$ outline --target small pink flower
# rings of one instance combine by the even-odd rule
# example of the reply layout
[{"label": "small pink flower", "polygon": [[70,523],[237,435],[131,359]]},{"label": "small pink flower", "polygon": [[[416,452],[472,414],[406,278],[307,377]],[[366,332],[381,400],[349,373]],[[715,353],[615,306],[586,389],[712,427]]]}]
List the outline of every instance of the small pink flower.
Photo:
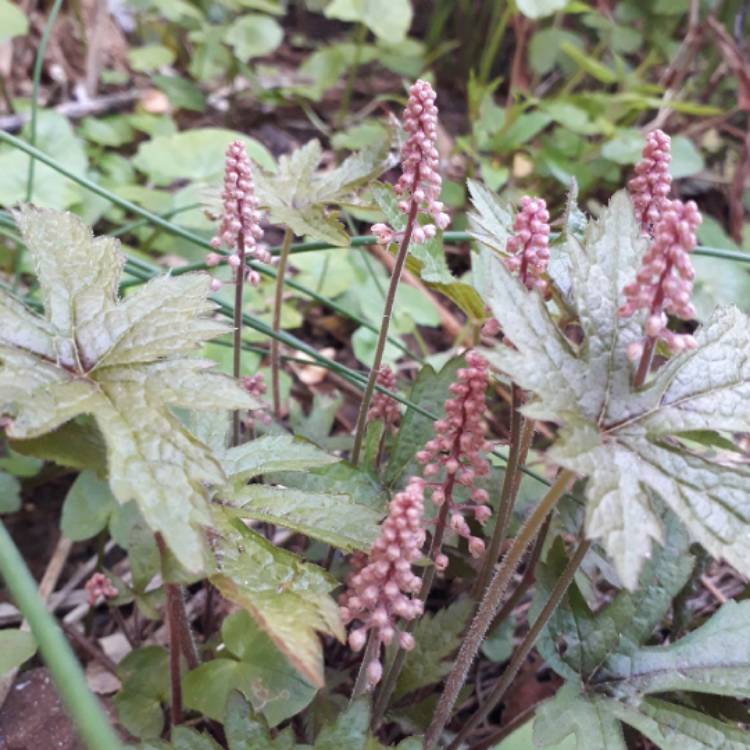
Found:
[{"label": "small pink flower", "polygon": [[635,167],[635,176],[627,183],[636,213],[644,231],[648,233],[657,225],[663,212],[667,209],[670,202],[668,196],[670,192],[672,179],[669,170],[671,159],[671,138],[660,130],[653,130],[647,136],[642,155],[642,159]]},{"label": "small pink flower", "polygon": [[529,290],[538,289],[542,294],[546,293],[547,283],[542,277],[549,262],[549,237],[550,231],[549,216],[544,199],[525,196],[521,199],[520,209],[516,215],[513,226],[514,233],[507,243],[508,258],[503,262],[510,272],[517,273],[522,282]]},{"label": "small pink flower", "polygon": [[[407,105],[404,112],[404,126],[408,137],[401,150],[402,175],[394,187],[396,194],[400,196],[399,211],[408,216],[415,201],[419,210],[430,215],[434,223],[422,225],[415,224],[411,240],[418,245],[435,236],[438,229],[443,230],[450,224],[450,218],[444,210],[444,205],[439,199],[442,183],[439,171],[439,155],[437,149],[437,134],[438,110],[435,104],[436,94],[431,85],[423,80],[419,80],[411,86]],[[382,245],[402,238],[403,232],[396,232],[385,224],[379,223],[372,226],[371,230]]]},{"label": "small pink flower", "polygon": [[[398,403],[391,397],[386,394],[376,390],[373,395],[367,417],[369,421],[382,420],[387,428],[393,428],[400,419],[400,411]],[[395,391],[396,383],[395,376],[392,370],[386,365],[382,365],[379,370],[377,375],[376,384],[390,391]]]},{"label": "small pink flower", "polygon": [[[370,630],[378,640],[378,654],[381,644],[389,644],[397,634],[401,643],[412,643],[395,626],[397,619],[409,621],[421,616],[423,607],[422,602],[412,596],[420,590],[421,579],[412,572],[412,564],[420,558],[425,536],[423,525],[423,502],[424,480],[414,477],[409,482],[406,488],[394,496],[389,505],[389,513],[382,525],[380,535],[373,545],[369,557],[361,553],[352,556],[350,573],[347,577],[347,588],[339,600],[342,618],[346,624],[356,620],[362,624],[349,635],[349,644],[356,652],[363,648]],[[382,665],[378,655],[367,667],[369,686],[374,686],[382,678]]]},{"label": "small pink flower", "polygon": [[118,590],[107,576],[100,572],[96,572],[89,578],[84,587],[87,593],[87,602],[91,607],[95,606],[100,599],[110,599],[118,596]]}]

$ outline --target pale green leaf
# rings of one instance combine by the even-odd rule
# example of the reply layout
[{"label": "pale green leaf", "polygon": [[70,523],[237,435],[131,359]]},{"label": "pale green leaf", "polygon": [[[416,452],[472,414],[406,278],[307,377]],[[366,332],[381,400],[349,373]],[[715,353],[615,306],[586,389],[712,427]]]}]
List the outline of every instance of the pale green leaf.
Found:
[{"label": "pale green leaf", "polygon": [[218,535],[214,542],[219,573],[210,579],[224,596],[246,610],[306,680],[316,687],[324,685],[322,651],[316,632],[333,636],[343,642],[345,635],[337,604],[329,594],[338,583],[315,565],[304,563],[295,555],[276,547],[259,535],[239,523],[234,525],[217,509],[216,516]]},{"label": "pale green leaf", "polygon": [[750,601],[728,601],[704,624],[677,642],[664,646],[643,647],[631,654],[616,654],[609,659],[603,679],[598,683],[604,687],[611,688],[618,697],[628,697],[635,694],[660,693],[680,690],[750,698]]},{"label": "pale green leaf", "polygon": [[517,4],[519,11],[529,18],[536,19],[551,15],[563,9],[567,4],[568,0],[517,0]]},{"label": "pale green leaf", "polygon": [[410,0],[334,0],[325,9],[326,17],[346,21],[363,23],[377,36],[390,43],[397,43],[405,38],[411,24],[413,13]]},{"label": "pale green leaf", "polygon": [[65,536],[73,541],[79,541],[92,538],[105,528],[116,505],[116,501],[111,492],[107,482],[97,477],[94,472],[88,470],[80,473],[67,493],[63,506],[61,521],[61,531]]},{"label": "pale green leaf", "polygon": [[329,214],[320,206],[309,206],[297,209],[293,207],[280,206],[269,209],[272,222],[288,226],[296,236],[305,237],[310,240],[326,242],[338,247],[346,247],[349,243],[349,236],[340,222],[333,214]]},{"label": "pale green leaf", "polygon": [[191,180],[218,181],[223,172],[226,147],[234,140],[241,140],[246,147],[250,158],[264,169],[274,171],[275,164],[268,150],[258,142],[235,131],[218,128],[197,128],[181,133],[158,136],[140,145],[133,160],[134,166],[146,175],[157,185],[167,185],[178,180]]},{"label": "pale green leaf", "polygon": [[[0,315],[7,313],[14,330],[12,345],[0,343],[0,410],[12,416],[8,437],[25,440],[46,434],[80,414],[92,414],[107,445],[110,487],[120,503],[135,499],[152,530],[161,532],[181,563],[192,573],[202,570],[206,561],[203,528],[210,524],[205,484],[224,485],[225,477],[214,455],[185,429],[168,407],[251,408],[252,402],[232,380],[206,370],[212,363],[188,357],[200,344],[225,329],[206,319],[209,276],[201,274],[155,280],[122,303],[117,296],[123,258],[114,239],[94,238],[90,230],[73,215],[25,207],[16,217],[41,285],[46,315],[35,327],[11,305],[0,307]],[[39,353],[39,330],[50,334],[54,359],[45,347]]]},{"label": "pale green leaf", "polygon": [[507,242],[511,235],[513,218],[510,208],[493,192],[480,183],[474,180],[468,180],[467,183],[474,211],[469,214],[469,224],[471,236],[483,245],[503,255],[506,254]]},{"label": "pale green leaf", "polygon": [[0,631],[0,677],[20,666],[34,655],[37,649],[36,643],[32,634],[24,630],[7,628]]},{"label": "pale green leaf", "polygon": [[243,62],[247,62],[251,59],[268,55],[277,49],[283,39],[283,29],[276,20],[269,16],[257,13],[249,13],[239,18],[232,23],[225,36],[226,42],[233,48],[237,58]]},{"label": "pale green leaf", "polygon": [[171,64],[175,58],[174,52],[170,48],[157,44],[152,44],[130,49],[128,52],[128,61],[132,69],[138,72],[146,73],[154,71]]},{"label": "pale green leaf", "polygon": [[657,699],[649,698],[635,705],[611,702],[608,705],[613,714],[636,729],[663,750],[747,750],[750,746],[750,732],[736,725],[728,724],[695,710]]},{"label": "pale green leaf", "polygon": [[28,20],[24,12],[16,5],[8,0],[0,0],[0,44],[6,42],[14,37],[21,36],[27,33],[29,25]]},{"label": "pale green leaf", "polygon": [[21,506],[21,495],[20,497],[21,486],[17,478],[9,474],[4,471],[0,470],[0,513],[9,513],[18,511]]},{"label": "pale green leaf", "polygon": [[687,452],[675,444],[674,436],[690,430],[745,431],[750,428],[750,369],[742,353],[748,345],[748,317],[733,308],[719,309],[697,334],[698,348],[668,361],[644,388],[632,390],[632,366],[625,355],[628,345],[642,336],[643,314],[624,319],[617,315],[624,286],[633,279],[645,248],[627,194],[618,193],[596,223],[589,223],[582,244],[569,235],[565,250],[572,283],[572,300],[586,338],[576,345],[559,331],[539,294],[529,293],[488,251],[482,255],[480,270],[490,307],[514,347],[501,346],[489,354],[490,360],[520,385],[535,394],[524,410],[528,415],[561,423],[560,437],[550,451],[551,459],[587,478],[587,536],[602,539],[626,587],[635,588],[640,569],[650,553],[652,541],[662,539],[662,528],[646,489],[658,493],[704,547],[716,557],[723,557],[743,572],[750,573],[750,498],[747,467]]}]

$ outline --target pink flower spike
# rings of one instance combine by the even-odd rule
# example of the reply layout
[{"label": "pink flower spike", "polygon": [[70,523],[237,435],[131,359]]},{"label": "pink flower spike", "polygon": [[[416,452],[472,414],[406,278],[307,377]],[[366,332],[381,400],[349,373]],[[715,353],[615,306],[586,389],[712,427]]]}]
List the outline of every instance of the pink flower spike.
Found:
[{"label": "pink flower spike", "polygon": [[528,290],[537,289],[544,295],[548,284],[541,278],[546,270],[550,258],[549,249],[549,216],[544,199],[525,196],[521,199],[520,209],[516,215],[513,226],[514,234],[508,241],[506,249],[510,257],[505,260],[506,269],[517,274]]},{"label": "pink flower spike", "polygon": [[[403,116],[404,128],[408,137],[401,150],[402,175],[394,187],[396,194],[400,196],[399,211],[408,215],[416,202],[417,210],[429,214],[434,222],[422,226],[416,225],[412,235],[412,243],[420,244],[435,236],[438,229],[445,230],[451,221],[439,199],[442,183],[439,171],[439,155],[437,149],[437,134],[438,110],[435,104],[436,94],[431,85],[423,80],[419,80],[410,87],[409,98]],[[403,232],[396,232],[385,224],[380,223],[372,226],[371,231],[382,245],[403,238]]]},{"label": "pink flower spike", "polygon": [[[395,495],[389,505],[389,513],[382,525],[380,535],[373,545],[368,559],[362,554],[352,556],[350,573],[347,577],[347,588],[339,601],[344,622],[359,621],[362,625],[350,633],[349,644],[356,651],[363,646],[368,632],[377,639],[377,654],[381,644],[391,642],[398,631],[395,626],[396,619],[413,620],[422,613],[422,603],[411,596],[420,589],[421,579],[412,572],[412,564],[420,558],[425,536],[423,524],[423,502],[424,480],[413,476],[405,489]],[[368,681],[372,688],[382,677],[382,666],[376,657],[367,667]]]},{"label": "pink flower spike", "polygon": [[[398,403],[391,397],[379,391],[375,391],[373,395],[367,417],[369,421],[382,420],[387,428],[393,428],[400,419],[400,411]],[[394,372],[386,365],[382,365],[379,370],[376,381],[378,385],[390,391],[395,391],[396,383]]]},{"label": "pink flower spike", "polygon": [[654,229],[664,211],[668,208],[670,201],[668,196],[670,192],[672,179],[669,170],[671,159],[671,138],[660,130],[654,130],[647,135],[641,161],[634,167],[635,175],[628,183],[635,211],[644,232],[648,233]]},{"label": "pink flower spike", "polygon": [[[259,204],[256,196],[251,166],[244,144],[238,140],[229,144],[226,152],[224,182],[222,195],[223,209],[219,230],[210,243],[216,250],[223,245],[235,258],[242,242],[246,254],[254,257],[261,262],[271,263],[271,256],[267,249],[259,243],[263,236],[263,231],[260,226],[261,214],[258,209]],[[210,253],[206,260],[210,266],[216,253]]]},{"label": "pink flower spike", "polygon": [[[620,317],[628,317],[640,309],[649,311],[644,327],[647,338],[663,340],[671,351],[676,352],[696,347],[695,340],[690,334],[676,334],[667,328],[667,313],[685,321],[693,319],[696,313],[691,301],[693,287],[694,271],[689,254],[696,245],[696,231],[702,220],[701,214],[693,201],[684,202],[674,199],[663,210],[654,230],[654,238],[644,257],[642,266],[636,277],[636,281],[625,286],[625,302],[619,310]],[[628,356],[635,360],[643,351],[643,343],[634,342],[629,347]]]}]

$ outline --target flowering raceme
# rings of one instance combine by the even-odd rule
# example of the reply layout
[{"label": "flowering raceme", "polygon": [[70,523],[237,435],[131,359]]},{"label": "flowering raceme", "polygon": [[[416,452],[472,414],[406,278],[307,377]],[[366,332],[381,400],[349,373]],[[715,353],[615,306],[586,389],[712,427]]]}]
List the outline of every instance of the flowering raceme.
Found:
[{"label": "flowering raceme", "polygon": [[423,610],[423,602],[410,596],[420,591],[421,579],[412,572],[412,564],[419,559],[425,538],[423,523],[423,503],[424,481],[414,476],[403,491],[396,494],[390,502],[388,515],[381,527],[380,535],[374,544],[368,558],[361,553],[352,557],[352,569],[347,578],[347,590],[340,598],[342,619],[347,623],[357,620],[362,624],[350,633],[349,644],[354,651],[362,650],[370,631],[377,640],[376,656],[366,666],[369,686],[377,684],[383,675],[379,654],[381,644],[390,644],[397,635],[400,647],[408,650],[414,647],[414,639],[409,633],[399,632],[395,625],[396,617],[408,621],[420,616]]},{"label": "flowering raceme", "polygon": [[[382,392],[376,391],[373,396],[368,413],[368,420],[373,421],[378,420],[382,420],[387,428],[393,428],[400,418],[400,410],[398,404],[393,398]],[[387,390],[394,391],[396,383],[394,374],[390,367],[384,365],[379,368],[376,383]]]},{"label": "flowering raceme", "polygon": [[507,269],[517,274],[528,290],[537,289],[543,294],[547,291],[547,282],[541,278],[547,267],[550,258],[549,247],[549,215],[544,199],[524,196],[520,204],[520,209],[516,215],[513,226],[514,233],[507,243],[508,257],[504,262]]},{"label": "flowering raceme", "polygon": [[635,176],[627,183],[636,213],[644,231],[649,232],[654,228],[670,202],[669,196],[672,180],[669,170],[671,159],[671,138],[660,130],[653,130],[647,136],[642,155],[642,159],[635,167]]},{"label": "flowering raceme", "polygon": [[[238,273],[242,273],[243,258],[247,253],[262,262],[271,263],[272,257],[266,248],[259,243],[263,236],[263,231],[260,225],[262,215],[258,208],[250,162],[244,144],[240,141],[234,141],[227,147],[225,164],[224,185],[222,194],[223,210],[218,232],[210,243],[216,250],[225,245],[231,252],[227,263]],[[220,256],[216,253],[209,253],[206,262],[209,267],[217,265],[220,261]],[[253,270],[248,270],[247,282],[256,285],[260,279],[259,274]]]},{"label": "flowering raceme", "polygon": [[[650,338],[660,338],[673,351],[696,348],[697,343],[692,335],[674,333],[667,328],[667,313],[684,320],[695,319],[696,312],[691,302],[694,271],[689,255],[696,243],[696,230],[701,222],[701,215],[695,203],[672,200],[656,225],[654,239],[644,258],[643,264],[634,282],[625,287],[626,302],[620,309],[619,314],[625,317],[631,315],[638,309],[646,309],[649,313],[645,327],[646,335]],[[642,355],[643,344],[636,342],[629,350],[629,358],[636,359]]]},{"label": "flowering raceme", "polygon": [[702,220],[699,210],[693,201],[672,200],[668,196],[671,185],[668,169],[671,158],[669,137],[658,129],[648,135],[641,162],[636,167],[636,177],[628,182],[633,203],[644,230],[651,234],[652,240],[635,281],[624,288],[625,300],[619,311],[620,316],[628,317],[640,309],[649,311],[645,326],[646,340],[630,344],[627,355],[633,360],[642,357],[647,345],[651,350],[655,341],[660,338],[672,352],[695,348],[697,343],[692,335],[674,333],[667,328],[667,313],[685,321],[693,319],[697,313],[691,302],[693,286],[694,270],[689,254],[696,245],[696,231]]},{"label": "flowering raceme", "polygon": [[[415,222],[411,239],[417,245],[435,236],[438,228],[442,230],[449,226],[450,219],[439,199],[442,182],[438,169],[439,157],[436,145],[437,135],[438,110],[435,104],[436,94],[430,84],[423,80],[419,80],[411,86],[407,105],[404,112],[404,126],[408,137],[401,150],[402,174],[393,190],[400,196],[399,210],[407,216],[413,211],[422,211],[430,215],[434,223],[421,225]],[[403,238],[403,232],[396,232],[385,224],[379,223],[372,226],[371,230],[383,245]]]},{"label": "flowering raceme", "polygon": [[[486,490],[474,486],[476,479],[489,474],[489,464],[482,454],[489,447],[485,438],[485,427],[483,417],[488,376],[488,367],[484,357],[473,351],[466,355],[466,367],[459,370],[457,382],[450,386],[452,397],[445,403],[445,417],[434,424],[435,435],[417,455],[417,460],[424,465],[423,475],[427,478],[437,476],[443,468],[444,476],[441,482],[434,482],[430,484],[432,502],[441,509],[447,502],[450,515],[449,525],[458,535],[467,539],[470,553],[476,559],[483,554],[485,546],[483,540],[472,535],[463,513],[470,510],[478,522],[485,523],[491,514]],[[471,505],[456,502],[453,498],[455,484],[473,488],[470,495]],[[434,562],[439,569],[446,567],[447,559],[442,553]]]}]

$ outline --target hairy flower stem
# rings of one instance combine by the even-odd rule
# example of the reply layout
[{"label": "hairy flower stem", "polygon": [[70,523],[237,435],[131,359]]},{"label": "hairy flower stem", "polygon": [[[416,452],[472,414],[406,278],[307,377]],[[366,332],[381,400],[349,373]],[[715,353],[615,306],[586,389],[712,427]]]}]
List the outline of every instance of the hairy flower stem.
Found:
[{"label": "hairy flower stem", "polygon": [[520,530],[509,550],[493,577],[464,639],[453,667],[447,678],[445,687],[426,734],[423,746],[424,750],[432,750],[449,720],[460,691],[466,680],[470,668],[480,648],[482,642],[492,622],[512,576],[526,548],[536,535],[547,517],[574,479],[574,473],[564,469]]},{"label": "hairy flower stem", "polygon": [[[640,359],[639,364],[633,379],[633,386],[638,389],[643,385],[650,370],[656,345],[657,340],[655,336],[648,336],[644,344],[643,352]],[[650,310],[651,314],[661,309],[664,300],[663,285],[663,281],[669,273],[670,269],[670,265],[668,264],[660,279],[659,288],[655,296]]]},{"label": "hairy flower stem", "polygon": [[[243,300],[245,273],[245,248],[244,235],[240,233],[237,240],[238,252],[240,262],[235,271],[235,294],[234,317],[233,352],[233,375],[236,381],[240,377],[242,344]],[[233,414],[233,424],[232,443],[235,447],[239,444],[241,435],[241,410],[236,410]]]},{"label": "hairy flower stem", "polygon": [[[353,466],[358,466],[367,420],[367,416],[377,377],[381,366],[397,289],[406,259],[417,216],[418,202],[412,197],[406,228],[398,252],[387,292],[379,334],[376,347],[375,355],[358,416],[354,441],[350,461]],[[419,170],[417,166],[414,184],[419,184]]]},{"label": "hairy flower stem", "polygon": [[560,603],[591,544],[590,540],[583,540],[579,544],[554,587],[547,601],[522,641],[514,651],[511,660],[498,681],[479,709],[462,726],[458,734],[446,750],[456,750],[468,736],[495,708],[501,701],[535,644],[542,630]]},{"label": "hairy flower stem", "polygon": [[[272,327],[274,334],[278,334],[280,330],[283,296],[284,282],[288,260],[289,252],[293,236],[292,229],[286,227],[278,262],[276,281]],[[272,394],[274,414],[277,420],[281,418],[280,369],[279,339],[275,337],[271,341],[271,368]]]},{"label": "hairy flower stem", "polygon": [[479,598],[486,587],[493,568],[497,561],[505,536],[520,484],[520,469],[524,465],[534,430],[533,420],[525,420],[519,411],[524,399],[521,389],[514,383],[512,390],[510,445],[496,524],[489,546],[485,554],[482,567],[475,581],[472,591],[474,597]]}]

